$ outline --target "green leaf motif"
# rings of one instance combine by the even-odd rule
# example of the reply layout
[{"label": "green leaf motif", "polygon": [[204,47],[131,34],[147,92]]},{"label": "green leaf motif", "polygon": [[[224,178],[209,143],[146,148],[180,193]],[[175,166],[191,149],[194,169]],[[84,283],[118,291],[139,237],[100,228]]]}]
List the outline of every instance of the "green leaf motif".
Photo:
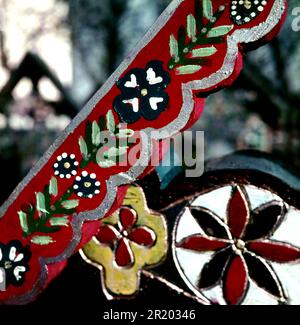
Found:
[{"label": "green leaf motif", "polygon": [[211,29],[208,33],[207,37],[209,38],[222,36],[226,35],[233,29],[233,25],[223,25]]},{"label": "green leaf motif", "polygon": [[206,57],[214,55],[217,51],[217,49],[213,46],[209,47],[203,48],[193,50],[192,53],[192,57],[196,58],[197,57]]},{"label": "green leaf motif", "polygon": [[211,20],[213,17],[213,8],[212,1],[210,0],[203,0],[203,15],[209,20]]},{"label": "green leaf motif", "polygon": [[57,196],[58,194],[58,186],[57,181],[55,177],[52,177],[49,184],[49,194],[54,195],[52,196]]},{"label": "green leaf motif", "polygon": [[110,133],[114,133],[115,131],[115,119],[113,114],[111,110],[109,110],[106,115],[107,128]]},{"label": "green leaf motif", "polygon": [[79,200],[67,200],[69,201],[65,201],[61,203],[62,207],[64,207],[66,209],[72,209],[76,208],[79,204]]},{"label": "green leaf motif", "polygon": [[36,194],[36,200],[37,204],[36,207],[39,212],[48,214],[49,213],[46,209],[45,202],[45,195],[43,193],[39,192],[37,193]]},{"label": "green leaf motif", "polygon": [[44,246],[55,242],[52,237],[48,236],[34,236],[31,240],[32,243],[35,244]]},{"label": "green leaf motif", "polygon": [[92,126],[92,143],[96,146],[98,146],[100,143],[100,129],[98,123],[95,121],[93,121]]},{"label": "green leaf motif", "polygon": [[54,217],[50,219],[50,225],[53,226],[62,226],[67,227],[69,226],[69,222],[68,217]]},{"label": "green leaf motif", "polygon": [[188,74],[192,74],[198,72],[202,67],[198,65],[185,65],[187,66],[183,66],[176,68],[176,73],[180,75]]},{"label": "green leaf motif", "polygon": [[81,153],[85,161],[86,160],[88,159],[88,150],[86,142],[82,136],[79,139],[79,145]]},{"label": "green leaf motif", "polygon": [[116,135],[117,137],[122,139],[123,138],[129,138],[133,136],[134,134],[134,130],[128,129],[121,129]]},{"label": "green leaf motif", "polygon": [[187,16],[187,30],[188,36],[190,39],[194,39],[196,35],[197,30],[196,29],[196,21],[193,15],[191,14]]},{"label": "green leaf motif", "polygon": [[174,36],[175,35],[171,35],[170,38],[169,44],[170,48],[170,53],[171,57],[176,58],[177,58],[179,53],[178,52],[179,50],[178,46],[178,42]]},{"label": "green leaf motif", "polygon": [[25,234],[26,233],[27,233],[29,229],[28,227],[27,214],[22,211],[19,211],[18,214],[20,222],[21,227]]},{"label": "green leaf motif", "polygon": [[[195,4],[195,11],[187,15],[187,25],[181,25],[178,30],[178,36],[174,34],[170,36],[170,49],[171,57],[168,63],[168,67],[170,70],[174,69],[177,74],[192,74],[200,70],[202,66],[209,62],[209,59],[204,60],[200,58],[208,57],[216,53],[217,49],[214,47],[208,47],[217,44],[221,44],[225,42],[224,35],[228,34],[233,27],[233,25],[225,25],[217,27],[220,23],[219,22],[222,18],[225,11],[225,6],[221,6],[216,10],[214,10],[214,0],[194,0]],[[206,47],[205,49],[198,49],[201,47]]]}]

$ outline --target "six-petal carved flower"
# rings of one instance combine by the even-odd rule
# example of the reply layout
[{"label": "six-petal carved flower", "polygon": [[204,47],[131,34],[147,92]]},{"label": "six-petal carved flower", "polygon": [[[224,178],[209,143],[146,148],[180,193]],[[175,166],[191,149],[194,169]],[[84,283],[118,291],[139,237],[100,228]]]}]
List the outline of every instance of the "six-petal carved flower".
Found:
[{"label": "six-petal carved flower", "polygon": [[123,267],[130,267],[134,262],[134,256],[130,244],[132,242],[138,245],[150,248],[154,245],[156,237],[155,232],[148,227],[136,225],[137,221],[137,217],[136,212],[132,209],[127,207],[123,207],[119,213],[119,222],[117,226],[106,224],[101,226],[97,238],[100,243],[111,246],[115,251],[115,261],[118,266]]},{"label": "six-petal carved flower", "polygon": [[168,72],[163,69],[162,61],[152,61],[146,65],[146,69],[135,68],[131,70],[122,78],[118,81],[117,86],[121,90],[122,94],[117,97],[114,102],[114,107],[121,120],[126,123],[133,123],[137,121],[142,117],[150,121],[156,119],[160,114],[164,110],[168,107],[169,97],[165,90],[170,82],[170,76]]},{"label": "six-petal carved flower", "polygon": [[199,290],[205,290],[213,287],[221,283],[225,300],[229,304],[239,304],[244,300],[249,286],[249,279],[255,282],[258,286],[277,298],[282,303],[286,301],[284,290],[276,273],[268,261],[283,263],[293,262],[300,259],[300,249],[289,244],[272,240],[271,236],[280,225],[286,211],[285,207],[281,202],[273,201],[263,205],[252,211],[246,194],[241,187],[235,187],[228,205],[227,214],[227,219],[224,221],[212,212],[200,207],[191,207],[190,211],[199,224],[204,233],[192,235],[183,239],[177,247],[199,252],[214,251],[215,253],[209,262],[205,264],[199,277],[198,284]]}]

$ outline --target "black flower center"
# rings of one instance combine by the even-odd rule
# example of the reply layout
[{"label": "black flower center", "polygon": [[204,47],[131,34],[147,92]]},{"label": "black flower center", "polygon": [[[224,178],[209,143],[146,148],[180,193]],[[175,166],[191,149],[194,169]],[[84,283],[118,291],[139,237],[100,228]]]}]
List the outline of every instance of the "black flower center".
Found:
[{"label": "black flower center", "polygon": [[85,171],[81,172],[81,176],[77,176],[75,182],[73,186],[73,188],[76,194],[80,197],[88,198],[92,198],[100,193],[100,183],[96,178],[96,174],[92,173],[93,174],[89,174]]},{"label": "black flower center", "polygon": [[53,166],[54,171],[55,175],[60,177],[61,178],[71,179],[71,177],[76,175],[77,174],[78,164],[79,164],[76,160],[76,158],[74,154],[70,154],[64,153],[62,155],[58,156],[56,161]]}]

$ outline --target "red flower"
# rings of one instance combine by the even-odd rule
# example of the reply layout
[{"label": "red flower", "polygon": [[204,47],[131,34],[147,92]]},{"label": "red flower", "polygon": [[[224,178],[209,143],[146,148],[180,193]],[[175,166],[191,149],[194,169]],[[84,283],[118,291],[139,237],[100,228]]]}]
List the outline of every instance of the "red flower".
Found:
[{"label": "red flower", "polygon": [[203,268],[199,278],[198,289],[208,289],[221,282],[225,299],[228,304],[237,304],[242,302],[247,293],[250,278],[259,286],[283,302],[286,300],[282,286],[274,270],[268,261],[274,261],[280,263],[292,262],[300,259],[300,249],[289,244],[269,239],[281,223],[286,213],[286,208],[281,202],[273,201],[263,205],[254,210],[250,211],[247,195],[241,188],[235,187],[227,208],[227,221],[223,221],[211,211],[198,207],[191,207],[190,211],[198,222],[205,234],[195,234],[184,239],[179,243],[178,247],[195,251],[212,251],[216,252],[210,261]]},{"label": "red flower", "polygon": [[101,244],[107,245],[111,247],[115,252],[115,261],[118,266],[123,267],[131,267],[134,263],[134,255],[131,246],[132,243],[149,248],[155,244],[156,236],[153,230],[147,227],[137,225],[137,217],[136,213],[133,209],[127,208],[121,208],[119,214],[119,221],[117,225],[103,224],[100,228],[97,237]]}]

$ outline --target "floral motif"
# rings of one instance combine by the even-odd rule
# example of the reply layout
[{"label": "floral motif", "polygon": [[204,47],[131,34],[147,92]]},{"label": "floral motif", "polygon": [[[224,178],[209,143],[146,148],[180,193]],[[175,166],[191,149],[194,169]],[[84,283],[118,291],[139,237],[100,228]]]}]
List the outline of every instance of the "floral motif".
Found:
[{"label": "floral motif", "polygon": [[254,19],[262,12],[263,12],[268,2],[267,0],[257,0],[253,1],[247,0],[243,0],[241,1],[232,1],[231,4],[231,13],[230,11],[232,21],[236,24],[240,25],[248,23]]},{"label": "floral motif", "polygon": [[80,137],[78,142],[82,158],[80,165],[81,168],[84,168],[92,162],[99,165],[100,167],[105,168],[115,167],[120,160],[120,156],[124,155],[134,143],[129,141],[118,141],[120,140],[124,140],[132,138],[135,132],[131,129],[127,128],[121,123],[118,124],[112,110],[109,110],[105,116],[101,116],[99,120],[87,121],[86,124],[84,136]]},{"label": "floral motif", "polygon": [[165,90],[171,81],[168,72],[164,71],[162,62],[158,61],[152,61],[146,65],[146,69],[135,68],[131,70],[122,78],[118,81],[117,86],[121,90],[122,94],[117,97],[114,102],[114,107],[121,120],[126,123],[133,123],[137,121],[142,117],[149,121],[156,119],[160,114],[163,111],[168,107],[169,97]]},{"label": "floral motif", "polygon": [[98,234],[82,249],[81,254],[84,259],[101,270],[104,292],[110,299],[112,296],[121,297],[126,297],[131,296],[137,292],[139,287],[139,276],[144,266],[150,267],[158,264],[165,257],[167,250],[167,227],[163,216],[150,211],[147,207],[144,195],[141,189],[135,186],[131,186],[128,190],[121,209],[116,212],[110,217],[103,221]]},{"label": "floral motif", "polygon": [[211,66],[212,58],[218,51],[216,45],[225,42],[225,36],[233,29],[234,25],[218,25],[220,20],[222,19],[226,8],[223,4],[215,8],[212,0],[195,0],[195,6],[194,14],[190,13],[187,17],[186,22],[186,26],[180,26],[177,35],[171,33],[169,43],[171,60],[170,58],[168,65],[169,70],[175,69],[175,73],[178,75],[186,75],[193,74],[199,71],[204,67]]},{"label": "floral motif", "polygon": [[198,289],[205,290],[213,287],[221,282],[225,299],[228,304],[237,304],[242,302],[246,295],[249,284],[249,277],[261,288],[277,298],[281,302],[286,302],[285,294],[279,279],[269,261],[284,263],[292,262],[300,259],[300,248],[281,242],[269,239],[281,223],[285,213],[285,207],[281,202],[273,201],[263,205],[251,212],[247,196],[240,187],[235,187],[228,205],[227,220],[224,222],[217,216],[210,211],[200,207],[191,207],[190,211],[203,230],[204,234],[197,234],[184,238],[177,247],[199,252],[211,251],[216,252],[211,259],[203,268],[198,281]]},{"label": "floral motif", "polygon": [[68,155],[67,153],[63,153],[63,154],[57,157],[57,162],[53,165],[54,173],[57,177],[58,176],[63,179],[64,178],[69,179],[77,174],[77,170],[79,163],[77,162],[74,154]]},{"label": "floral motif", "polygon": [[14,240],[6,244],[0,243],[0,283],[4,283],[6,286],[10,285],[17,286],[21,286],[24,282],[25,278],[25,274],[29,271],[29,262],[31,255],[31,253],[27,247],[23,247],[19,241]]},{"label": "floral motif", "polygon": [[35,202],[27,202],[23,204],[18,212],[18,214],[20,225],[23,231],[24,238],[30,238],[31,243],[39,245],[45,245],[52,244],[55,240],[48,234],[53,234],[59,232],[64,227],[69,227],[69,220],[68,216],[70,216],[75,212],[77,207],[79,204],[79,200],[70,199],[73,194],[73,189],[67,189],[66,192],[58,196],[58,186],[56,177],[52,177],[48,185],[45,186],[43,192],[37,192],[35,195]]},{"label": "floral motif", "polygon": [[145,226],[137,226],[137,216],[135,210],[125,207],[120,209],[119,216],[119,222],[117,227],[109,224],[102,225],[97,236],[98,241],[104,245],[108,245],[115,248],[115,261],[118,266],[123,267],[128,267],[134,264],[134,256],[132,251],[130,242],[143,246],[150,248],[154,245],[156,237],[155,233],[149,228]]},{"label": "floral motif", "polygon": [[93,174],[88,174],[88,172],[84,171],[82,171],[81,176],[77,176],[75,182],[73,186],[73,188],[75,192],[79,197],[88,198],[92,198],[96,195],[100,193],[100,183],[96,178],[96,174],[92,173]]}]

